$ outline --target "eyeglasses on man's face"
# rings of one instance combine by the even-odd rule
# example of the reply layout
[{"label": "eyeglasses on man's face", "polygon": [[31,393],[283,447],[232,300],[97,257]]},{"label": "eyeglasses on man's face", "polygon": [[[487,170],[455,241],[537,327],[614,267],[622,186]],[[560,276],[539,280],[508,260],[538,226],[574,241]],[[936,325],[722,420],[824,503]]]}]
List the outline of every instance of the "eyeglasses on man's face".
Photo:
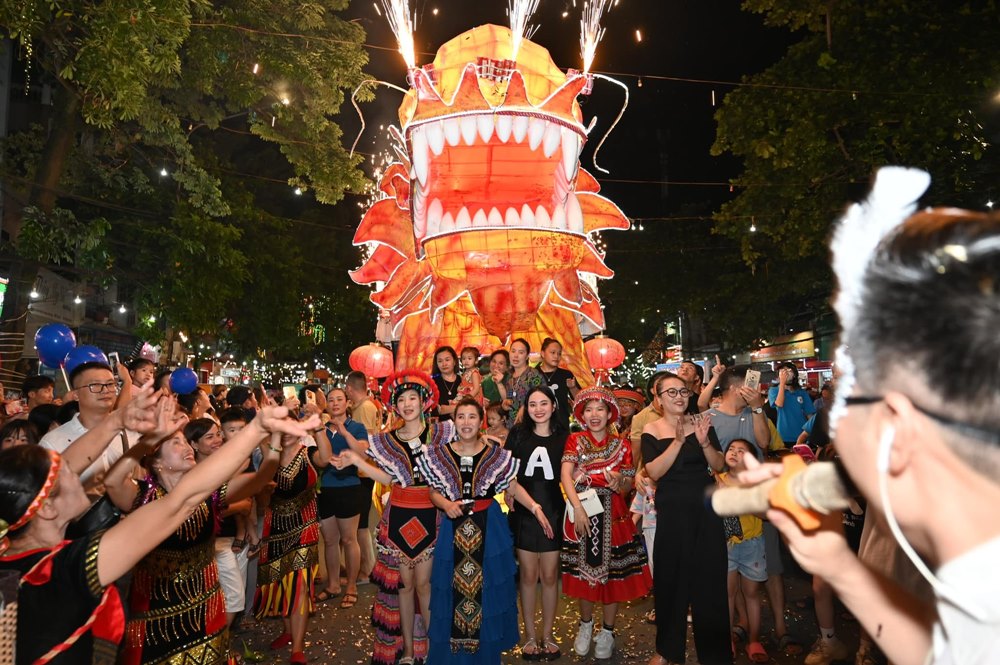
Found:
[{"label": "eyeglasses on man's face", "polygon": [[668,388],[659,392],[658,395],[661,396],[665,394],[671,398],[675,398],[679,396],[686,398],[693,394],[692,391],[686,388]]},{"label": "eyeglasses on man's face", "polygon": [[117,389],[117,383],[113,381],[112,382],[100,383],[97,382],[88,384],[85,386],[91,393],[98,394],[105,392],[115,392]]}]

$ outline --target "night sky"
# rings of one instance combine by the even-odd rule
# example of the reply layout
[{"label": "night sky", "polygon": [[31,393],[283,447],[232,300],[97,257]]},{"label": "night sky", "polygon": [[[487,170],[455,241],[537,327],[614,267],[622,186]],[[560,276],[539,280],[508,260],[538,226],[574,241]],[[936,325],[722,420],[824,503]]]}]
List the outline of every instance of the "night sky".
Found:
[{"label": "night sky", "polygon": [[[593,70],[614,77],[629,86],[631,98],[625,116],[601,149],[598,162],[611,173],[602,175],[593,167],[592,152],[621,108],[623,90],[609,82],[596,81],[593,95],[581,99],[585,125],[596,115],[599,119],[581,156],[581,164],[601,181],[602,194],[615,201],[633,222],[633,231],[602,233],[607,264],[617,275],[601,287],[608,333],[621,335],[630,345],[645,344],[655,332],[634,308],[635,298],[644,293],[644,304],[664,308],[662,317],[682,306],[681,294],[669,288],[670,278],[661,273],[666,248],[686,254],[690,266],[722,261],[739,261],[737,245],[710,239],[711,214],[732,196],[727,181],[739,173],[740,162],[731,156],[713,157],[709,153],[715,134],[713,90],[717,106],[737,81],[763,70],[780,59],[798,36],[764,26],[762,17],[741,11],[736,0],[662,2],[658,0],[622,0],[604,17],[605,37],[598,48]],[[415,0],[417,20],[415,39],[418,65],[427,64],[442,43],[481,23],[508,25],[505,0]],[[581,7],[568,0],[543,0],[531,23],[539,27],[532,40],[548,49],[559,68],[581,68],[579,41]],[[371,0],[353,2],[349,14],[365,27],[370,61],[366,71],[376,78],[405,87],[405,65],[385,17],[378,14]],[[398,123],[399,92],[380,87],[374,102],[363,105],[368,128],[357,146],[360,152],[383,154],[391,145],[378,126]],[[346,103],[340,119],[348,146],[359,129],[353,109]],[[360,219],[355,197],[348,197],[353,224]]]},{"label": "night sky", "polygon": [[[732,158],[708,155],[714,136],[712,90],[719,104],[731,85],[657,79],[663,77],[731,82],[762,70],[782,56],[792,38],[786,31],[765,28],[760,17],[741,11],[734,0],[663,2],[656,0],[623,0],[604,17],[607,31],[597,53],[594,70],[614,76],[630,87],[631,101],[625,117],[603,146],[598,162],[612,173],[603,176],[595,171],[590,154],[619,110],[623,94],[615,85],[598,81],[590,98],[584,100],[585,123],[596,114],[600,119],[582,156],[582,164],[602,181],[603,191],[632,218],[668,217],[690,206],[718,206],[729,194],[727,187],[677,184],[725,182],[738,171],[738,163]],[[484,23],[508,24],[505,0],[419,0],[411,4],[417,13],[416,44],[418,65],[430,62],[438,46],[464,31]],[[580,67],[579,42],[580,6],[574,7],[572,0],[543,0],[532,22],[540,27],[532,40],[548,49],[559,68]],[[368,129],[357,149],[366,152],[385,150],[388,144],[377,130],[380,124],[397,121],[398,93],[381,88],[376,101],[364,106]],[[394,47],[395,41],[384,17],[377,14],[371,0],[353,2],[349,14],[362,23],[368,34],[367,44]],[[398,52],[370,48],[368,72],[376,77],[405,87],[405,66]],[[357,128],[348,105],[341,120],[348,141],[352,141]],[[665,220],[645,219],[642,223],[670,223]],[[636,42],[636,29],[642,32],[642,43]],[[614,235],[608,233],[607,243],[614,244]]]}]

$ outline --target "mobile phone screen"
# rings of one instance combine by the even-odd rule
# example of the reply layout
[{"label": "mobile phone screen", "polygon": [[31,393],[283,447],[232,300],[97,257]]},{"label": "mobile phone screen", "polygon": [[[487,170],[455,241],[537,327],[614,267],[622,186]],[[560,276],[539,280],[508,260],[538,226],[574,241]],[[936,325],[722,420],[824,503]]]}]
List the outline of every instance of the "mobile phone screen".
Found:
[{"label": "mobile phone screen", "polygon": [[792,451],[800,456],[805,462],[810,463],[816,461],[816,457],[811,448],[805,444],[797,444],[792,447]]}]

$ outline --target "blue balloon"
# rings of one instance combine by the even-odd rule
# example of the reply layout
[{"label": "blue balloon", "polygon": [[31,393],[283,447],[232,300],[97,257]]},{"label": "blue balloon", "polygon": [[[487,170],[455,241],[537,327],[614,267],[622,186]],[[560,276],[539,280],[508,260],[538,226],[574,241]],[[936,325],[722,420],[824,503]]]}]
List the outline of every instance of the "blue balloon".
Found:
[{"label": "blue balloon", "polygon": [[49,323],[39,328],[35,335],[34,342],[40,361],[46,366],[54,369],[59,368],[65,358],[76,346],[76,339],[72,330],[66,325],[59,323]]},{"label": "blue balloon", "polygon": [[65,370],[68,374],[72,373],[77,367],[85,363],[96,363],[104,365],[110,369],[110,363],[107,357],[102,350],[94,346],[84,345],[72,349],[65,357],[63,363]]},{"label": "blue balloon", "polygon": [[170,375],[169,384],[172,391],[177,394],[189,394],[195,391],[198,387],[198,379],[196,374],[192,369],[184,367],[176,370]]}]

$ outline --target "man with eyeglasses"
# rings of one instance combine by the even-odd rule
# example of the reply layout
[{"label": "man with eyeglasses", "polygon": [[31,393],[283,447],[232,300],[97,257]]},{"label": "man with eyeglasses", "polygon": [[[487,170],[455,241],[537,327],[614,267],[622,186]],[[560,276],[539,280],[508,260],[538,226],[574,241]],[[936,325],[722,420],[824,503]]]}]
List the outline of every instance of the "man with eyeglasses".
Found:
[{"label": "man with eyeglasses", "polygon": [[[993,665],[1000,662],[1000,405],[1000,214],[941,208],[914,211],[930,180],[926,173],[910,169],[880,169],[868,201],[851,206],[833,235],[832,256],[839,291],[834,303],[842,329],[836,360],[839,377],[829,423],[841,461],[872,510],[883,514],[896,542],[934,589],[935,602],[929,604],[855,556],[844,539],[838,512],[821,518],[821,527],[804,532],[789,514],[772,507],[767,516],[782,532],[803,569],[823,576],[891,662],[943,665]],[[749,470],[740,479],[751,484],[781,474],[776,464]]]},{"label": "man with eyeglasses", "polygon": [[[114,409],[118,393],[118,385],[110,366],[96,362],[87,362],[76,367],[69,375],[70,383],[78,398],[79,412],[68,422],[45,435],[40,442],[40,446],[62,453],[72,443],[98,424]],[[103,477],[112,464],[124,454],[124,445],[126,440],[130,446],[138,442],[139,434],[135,432],[125,431],[81,474],[81,481],[92,503],[104,495]]]}]

